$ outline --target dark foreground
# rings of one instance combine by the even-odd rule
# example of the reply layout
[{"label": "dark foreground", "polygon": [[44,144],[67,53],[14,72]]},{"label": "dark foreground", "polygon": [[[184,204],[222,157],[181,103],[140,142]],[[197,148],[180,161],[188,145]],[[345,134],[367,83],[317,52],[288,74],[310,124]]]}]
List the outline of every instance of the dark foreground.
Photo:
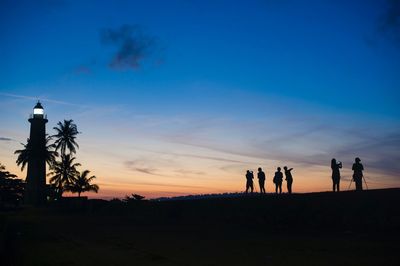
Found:
[{"label": "dark foreground", "polygon": [[0,213],[0,265],[202,265],[399,265],[400,257],[400,189],[388,189],[361,192],[324,193],[257,197],[250,197],[160,202],[138,202],[126,205],[117,202],[89,201],[84,208],[52,206],[45,208],[28,208]]}]

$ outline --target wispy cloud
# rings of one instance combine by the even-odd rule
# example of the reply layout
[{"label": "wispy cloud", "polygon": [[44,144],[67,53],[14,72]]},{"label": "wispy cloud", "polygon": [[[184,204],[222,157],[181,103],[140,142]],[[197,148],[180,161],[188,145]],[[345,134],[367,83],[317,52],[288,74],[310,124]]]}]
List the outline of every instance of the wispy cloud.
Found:
[{"label": "wispy cloud", "polygon": [[[250,163],[244,161],[226,158],[214,156],[201,155],[197,154],[184,153],[166,152],[158,151],[154,151],[146,149],[140,149],[147,152],[149,152],[173,156],[183,157],[187,157],[201,159],[208,160],[225,162],[236,163]],[[204,146],[207,148],[208,148],[208,146]]]},{"label": "wispy cloud", "polygon": [[33,96],[21,95],[6,93],[1,93],[0,91],[0,95],[8,97],[23,99],[30,100],[38,101],[39,100],[42,102],[46,102],[58,104],[65,105],[75,106],[84,107],[83,105],[62,101],[45,97],[39,96]]},{"label": "wispy cloud", "polygon": [[130,161],[126,161],[123,163],[125,167],[131,170],[143,173],[150,175],[161,175],[157,173],[157,169],[151,167],[147,167],[145,162],[141,160],[128,160]]},{"label": "wispy cloud", "polygon": [[[392,132],[383,130],[379,132],[373,131],[366,132],[361,125],[341,127],[324,123],[318,125],[309,126],[305,124],[301,126],[297,124],[294,130],[276,130],[281,133],[275,136],[268,135],[262,136],[250,133],[244,133],[238,137],[237,142],[241,144],[234,146],[216,136],[211,136],[209,141],[200,140],[192,137],[186,138],[172,136],[169,141],[208,150],[209,153],[226,154],[226,158],[249,158],[247,159],[224,159],[224,157],[196,155],[192,154],[181,154],[194,158],[208,159],[232,163],[229,168],[236,165],[251,165],[255,163],[266,161],[278,161],[287,164],[294,164],[306,167],[328,166],[331,158],[335,157],[350,164],[358,156],[363,158],[367,168],[372,172],[379,173],[396,178],[400,178],[400,168],[397,162],[400,161],[400,135]],[[231,131],[228,125],[220,125],[228,131]]]},{"label": "wispy cloud", "polygon": [[102,29],[100,35],[102,43],[106,45],[111,45],[117,47],[117,50],[112,59],[109,66],[114,69],[131,69],[136,70],[142,67],[144,62],[150,58],[155,53],[157,45],[157,42],[155,37],[145,34],[141,26],[137,25],[123,25],[119,28],[115,29],[108,28],[106,29]]},{"label": "wispy cloud", "polygon": [[185,175],[206,175],[206,173],[201,171],[195,171],[184,169],[176,169],[174,172]]},{"label": "wispy cloud", "polygon": [[14,139],[6,137],[0,137],[0,141],[14,141]]},{"label": "wispy cloud", "polygon": [[139,185],[151,186],[158,187],[167,187],[186,188],[193,189],[193,188],[197,189],[202,188],[207,188],[203,186],[191,185],[185,185],[179,184],[173,183],[175,184],[169,183],[160,183],[142,182],[134,182],[134,184]]},{"label": "wispy cloud", "polygon": [[386,175],[390,175],[396,178],[400,178],[400,166],[398,162],[400,161],[400,133],[390,133],[381,137],[372,139],[362,139],[358,142],[350,146],[336,150],[336,154],[340,156],[349,160],[357,156],[364,157],[368,164],[366,168],[372,169],[375,171],[386,174]]}]

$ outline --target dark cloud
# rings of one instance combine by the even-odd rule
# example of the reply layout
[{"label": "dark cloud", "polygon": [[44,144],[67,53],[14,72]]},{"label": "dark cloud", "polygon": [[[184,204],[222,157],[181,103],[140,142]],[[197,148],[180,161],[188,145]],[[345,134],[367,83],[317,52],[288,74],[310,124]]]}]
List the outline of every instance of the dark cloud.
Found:
[{"label": "dark cloud", "polygon": [[13,141],[13,139],[5,137],[0,137],[0,141]]},{"label": "dark cloud", "polygon": [[101,30],[101,40],[103,44],[117,47],[117,50],[112,59],[109,66],[115,69],[131,69],[136,70],[142,67],[144,63],[150,59],[153,56],[157,49],[157,42],[155,38],[144,33],[142,29],[139,25],[124,25],[116,29],[110,29],[110,28]]},{"label": "dark cloud", "polygon": [[386,7],[385,11],[381,16],[379,22],[378,31],[384,35],[385,36],[394,41],[398,44],[400,44],[400,1],[396,0],[388,0],[386,3]]}]

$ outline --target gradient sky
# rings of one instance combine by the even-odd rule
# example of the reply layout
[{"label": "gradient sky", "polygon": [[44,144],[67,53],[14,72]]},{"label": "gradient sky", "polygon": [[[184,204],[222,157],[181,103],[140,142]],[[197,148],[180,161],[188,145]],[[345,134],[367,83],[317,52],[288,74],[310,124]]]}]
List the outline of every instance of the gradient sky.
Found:
[{"label": "gradient sky", "polygon": [[0,161],[11,171],[25,178],[16,165],[14,152],[29,135],[28,117],[37,99],[41,100],[49,119],[47,130],[50,135],[58,120],[73,119],[79,128],[77,160],[83,164],[80,170],[88,169],[96,176],[101,191],[95,197],[121,197],[132,192],[152,197],[243,191],[245,170],[263,167],[267,175],[267,191],[271,192],[273,173],[278,165],[294,167],[294,192],[331,190],[330,160],[334,157],[344,163],[342,189],[347,189],[353,161],[356,156],[361,157],[369,188],[400,187],[400,110],[398,106],[400,83],[400,1],[292,1],[288,0],[252,1],[21,1],[2,0],[0,4]]}]

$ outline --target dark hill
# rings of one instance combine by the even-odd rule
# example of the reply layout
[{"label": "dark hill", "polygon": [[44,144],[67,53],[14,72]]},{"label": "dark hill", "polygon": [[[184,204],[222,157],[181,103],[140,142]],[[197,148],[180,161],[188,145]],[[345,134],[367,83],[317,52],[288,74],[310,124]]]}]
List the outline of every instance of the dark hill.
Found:
[{"label": "dark hill", "polygon": [[399,239],[400,219],[400,189],[386,189],[359,192],[323,193],[315,193],[288,195],[249,196],[163,201],[136,201],[129,204],[115,201],[90,200],[80,205],[55,205],[42,209],[26,209],[15,212],[2,214],[3,228],[3,253],[7,265],[297,265],[398,265],[400,250]]},{"label": "dark hill", "polygon": [[269,231],[284,230],[324,232],[329,231],[390,231],[397,232],[400,228],[400,189],[384,189],[382,190],[372,190],[360,192],[350,191],[338,193],[325,192],[287,195],[288,194],[278,195],[270,194],[263,196],[257,194],[253,195],[239,195],[235,197],[211,198],[204,198],[189,200],[174,200],[158,202],[151,201],[135,202],[128,204],[92,203],[90,210],[97,213],[129,216],[132,222],[143,224],[188,224],[201,226],[214,225],[236,226],[245,228],[260,227]]}]

